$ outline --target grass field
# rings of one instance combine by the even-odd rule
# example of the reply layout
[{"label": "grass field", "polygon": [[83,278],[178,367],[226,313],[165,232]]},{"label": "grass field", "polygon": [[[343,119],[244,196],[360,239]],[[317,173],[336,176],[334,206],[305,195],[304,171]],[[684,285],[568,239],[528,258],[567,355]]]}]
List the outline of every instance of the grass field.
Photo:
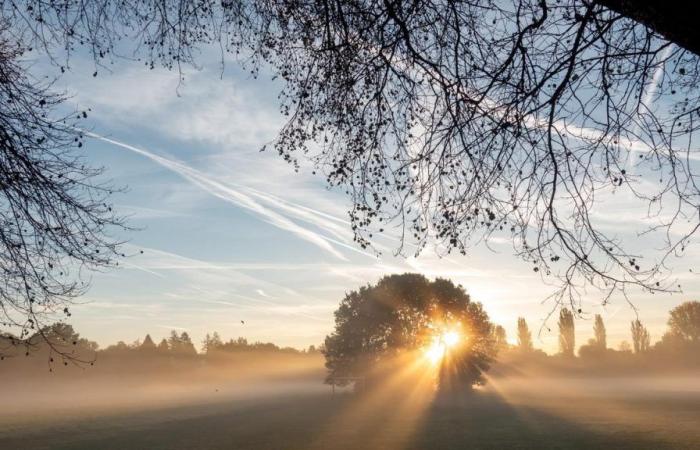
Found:
[{"label": "grass field", "polygon": [[582,448],[637,449],[700,448],[700,394],[693,380],[670,380],[665,383],[648,380],[587,380],[541,380],[534,386],[535,380],[493,382],[491,386],[472,395],[436,399],[416,398],[393,392],[375,399],[372,394],[358,395],[344,393],[332,396],[329,390],[315,383],[207,389],[182,395],[173,392],[172,398],[158,402],[141,393],[131,402],[114,400],[97,408],[100,399],[94,399],[94,405],[65,403],[62,407],[52,406],[33,411],[29,406],[16,415],[5,408],[0,419],[0,449],[343,449]]}]

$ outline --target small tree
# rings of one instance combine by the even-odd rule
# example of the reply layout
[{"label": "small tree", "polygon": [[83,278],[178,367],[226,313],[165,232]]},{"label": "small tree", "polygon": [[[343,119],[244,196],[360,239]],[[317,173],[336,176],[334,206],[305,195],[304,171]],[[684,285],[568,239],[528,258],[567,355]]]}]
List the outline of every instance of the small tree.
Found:
[{"label": "small tree", "polygon": [[179,341],[179,345],[178,350],[181,354],[186,355],[196,355],[197,353],[196,349],[188,333],[184,331],[180,334],[178,341]]},{"label": "small tree", "polygon": [[223,343],[218,332],[214,332],[213,335],[207,334],[202,344],[202,351],[206,354],[210,353],[219,349],[223,346]]},{"label": "small tree", "polygon": [[645,352],[649,349],[650,345],[650,336],[645,326],[638,319],[631,322],[631,330],[634,352],[637,354]]},{"label": "small tree", "polygon": [[601,315],[596,313],[595,317],[594,330],[595,340],[594,344],[598,349],[602,351],[607,348],[606,329]]},{"label": "small tree", "polygon": [[170,352],[170,347],[167,340],[165,338],[160,341],[157,347],[157,351],[162,354],[166,354]]},{"label": "small tree", "polygon": [[682,304],[671,310],[668,322],[669,332],[682,338],[683,340],[695,343],[700,342],[700,302],[694,301],[690,301]]},{"label": "small tree", "polygon": [[509,346],[507,340],[507,336],[506,331],[504,327],[500,325],[495,325],[493,329],[493,337],[497,351],[501,352],[508,349]]},{"label": "small tree", "polygon": [[562,308],[560,311],[558,326],[559,326],[559,345],[560,353],[565,356],[570,357],[574,357],[575,341],[575,330],[573,313],[566,308]]},{"label": "small tree", "polygon": [[170,335],[168,339],[168,344],[169,350],[173,353],[180,353],[181,349],[181,344],[180,337],[177,332],[178,331],[172,330],[171,331]]},{"label": "small tree", "polygon": [[147,334],[144,339],[143,342],[140,347],[140,350],[147,352],[152,352],[156,351],[156,346],[150,335],[151,334]]},{"label": "small tree", "polygon": [[533,350],[533,346],[531,334],[525,318],[519,316],[517,323],[517,329],[518,349],[523,352],[530,352]]},{"label": "small tree", "polygon": [[627,353],[631,353],[632,349],[629,342],[625,340],[621,341],[618,347],[618,350],[621,352]]}]

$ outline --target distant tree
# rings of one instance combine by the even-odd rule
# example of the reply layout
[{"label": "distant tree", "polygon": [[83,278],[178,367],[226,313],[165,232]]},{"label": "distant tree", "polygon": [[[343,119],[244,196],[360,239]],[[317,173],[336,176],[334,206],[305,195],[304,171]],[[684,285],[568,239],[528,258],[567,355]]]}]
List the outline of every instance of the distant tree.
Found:
[{"label": "distant tree", "polygon": [[[401,229],[401,248],[409,240],[421,249],[436,236],[446,249],[465,253],[494,234],[505,234],[513,243],[515,253],[540,274],[562,280],[558,300],[578,296],[577,281],[609,291],[635,285],[654,291],[673,289],[659,282],[665,263],[646,263],[620,244],[589,214],[613,190],[671,220],[649,225],[665,234],[660,262],[684,247],[697,230],[700,201],[693,155],[699,127],[698,65],[697,6],[692,2],[546,0],[470,2],[434,0],[358,2],[122,0],[1,2],[0,14],[12,28],[7,34],[53,56],[59,48],[69,54],[83,45],[93,53],[98,68],[127,45],[125,37],[133,36],[135,52],[149,68],[159,65],[179,69],[194,62],[202,47],[214,44],[244,58],[255,76],[262,65],[283,83],[281,111],[288,119],[273,147],[294,166],[306,153],[333,186],[343,186],[352,200],[350,219],[357,242],[364,247],[392,221]],[[640,178],[650,176],[660,182],[640,184]],[[679,228],[687,220],[692,222],[688,232]]]},{"label": "distant tree", "polygon": [[668,322],[669,332],[680,337],[684,340],[689,342],[696,343],[700,342],[700,302],[694,301],[690,301],[682,304],[671,310]]},{"label": "distant tree", "polygon": [[500,325],[495,325],[492,332],[493,334],[493,339],[495,343],[495,347],[499,353],[508,349],[509,345],[507,341],[507,337],[505,328]]},{"label": "distant tree", "polygon": [[595,317],[594,330],[595,340],[595,344],[599,350],[603,351],[607,348],[607,344],[606,329],[601,315],[596,313]]},{"label": "distant tree", "polygon": [[631,353],[632,351],[632,347],[631,347],[629,342],[625,340],[624,340],[622,341],[621,341],[618,347],[618,351],[627,353]]},{"label": "distant tree", "polygon": [[184,331],[180,334],[178,342],[177,352],[181,353],[185,355],[196,355],[197,353],[196,349],[188,333]]},{"label": "distant tree", "polygon": [[149,334],[147,334],[144,339],[143,342],[140,347],[140,350],[147,352],[155,352],[157,348],[156,349],[156,345]]},{"label": "distant tree", "polygon": [[568,357],[573,357],[575,349],[575,329],[573,313],[568,308],[562,308],[560,311],[558,324],[559,330],[559,349],[561,354]]},{"label": "distant tree", "polygon": [[121,340],[115,344],[108,346],[105,350],[106,352],[111,353],[126,353],[130,350],[130,346],[125,342]]},{"label": "distant tree", "polygon": [[646,352],[650,346],[650,336],[647,329],[638,318],[631,323],[631,330],[634,353],[637,354]]},{"label": "distant tree", "polygon": [[221,344],[220,349],[224,351],[231,352],[251,351],[254,346],[249,344],[246,338],[242,337],[238,337],[237,339],[230,339],[226,342]]},{"label": "distant tree", "polygon": [[404,274],[383,277],[375,286],[369,285],[346,294],[335,314],[335,331],[326,337],[324,353],[328,370],[328,381],[334,377],[365,376],[380,363],[412,351],[421,354],[441,332],[443,327],[460,326],[469,337],[460,341],[449,361],[450,370],[440,370],[440,386],[445,387],[457,384],[467,386],[484,383],[483,372],[487,370],[496,353],[491,323],[481,304],[473,302],[463,288],[443,278],[430,281],[420,274]]},{"label": "distant tree", "polygon": [[202,344],[202,351],[205,353],[210,353],[222,347],[223,343],[218,333],[219,332],[214,332],[213,335],[207,333],[204,340]]},{"label": "distant tree", "polygon": [[207,353],[211,352],[213,350],[213,346],[211,345],[211,341],[212,337],[208,332],[205,336],[204,340],[202,342],[202,352],[206,354]]},{"label": "distant tree", "polygon": [[172,353],[180,353],[181,351],[181,344],[180,337],[176,330],[171,330],[170,336],[168,337],[168,341],[167,341],[169,349]]},{"label": "distant tree", "polygon": [[599,359],[602,355],[601,349],[595,338],[589,338],[586,344],[580,346],[578,352],[579,356],[583,359],[587,359],[592,360]]},{"label": "distant tree", "polygon": [[242,347],[240,348],[245,348],[250,346],[247,339],[243,337],[239,337],[234,341],[235,340],[230,340],[230,344],[231,343],[235,346]]},{"label": "distant tree", "polygon": [[517,323],[517,331],[518,349],[522,352],[531,352],[533,349],[533,345],[531,333],[524,317],[519,317]]},{"label": "distant tree", "polygon": [[62,322],[58,322],[44,326],[27,338],[21,339],[13,335],[5,335],[9,340],[10,348],[0,348],[0,356],[6,356],[6,352],[21,348],[26,356],[34,354],[46,356],[49,364],[49,369],[53,370],[54,363],[61,361],[65,366],[70,363],[77,364],[92,364],[95,360],[98,347],[97,343],[81,337],[69,324]]},{"label": "distant tree", "polygon": [[215,331],[210,340],[209,343],[213,348],[218,348],[219,346],[220,348],[223,343],[222,339],[221,341],[221,336]]},{"label": "distant tree", "polygon": [[157,351],[162,354],[166,354],[170,352],[170,347],[168,342],[169,341],[164,338],[160,342],[157,347]]}]

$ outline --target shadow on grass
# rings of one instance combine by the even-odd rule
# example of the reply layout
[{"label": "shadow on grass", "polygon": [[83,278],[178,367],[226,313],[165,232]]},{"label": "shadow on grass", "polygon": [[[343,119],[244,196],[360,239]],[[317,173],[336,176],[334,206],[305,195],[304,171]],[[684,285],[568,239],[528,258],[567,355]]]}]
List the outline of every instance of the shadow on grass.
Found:
[{"label": "shadow on grass", "polygon": [[629,430],[613,427],[609,430],[593,429],[532,407],[513,406],[494,393],[476,392],[470,395],[455,396],[447,400],[438,398],[427,410],[423,428],[415,433],[410,449],[456,449],[460,448],[481,449],[504,449],[508,448],[527,449],[586,449],[599,448],[622,449],[654,449],[673,448],[670,444],[647,436],[643,430]]},{"label": "shadow on grass", "polygon": [[[454,395],[447,400],[437,399],[424,405],[419,416],[408,419],[401,413],[398,399],[389,399],[366,409],[364,396],[319,394],[293,395],[243,404],[214,404],[136,412],[128,416],[100,417],[19,435],[0,433],[0,448],[49,449],[237,449],[329,449],[509,449],[580,449],[600,448],[623,449],[655,449],[672,448],[669,444],[646,435],[644,429],[611,427],[608,431],[597,426],[595,430],[531,407],[515,407],[493,392],[478,392],[471,395]],[[347,411],[358,410],[363,413],[349,416]]]}]

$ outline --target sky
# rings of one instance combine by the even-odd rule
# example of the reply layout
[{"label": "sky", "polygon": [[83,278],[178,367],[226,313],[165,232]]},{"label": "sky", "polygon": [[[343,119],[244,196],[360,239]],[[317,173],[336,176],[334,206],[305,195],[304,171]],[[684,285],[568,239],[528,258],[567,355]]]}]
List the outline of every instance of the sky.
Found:
[{"label": "sky", "polygon": [[[119,269],[93,274],[91,289],[72,310],[71,322],[79,333],[104,347],[120,340],[131,342],[150,333],[155,340],[167,336],[172,330],[187,331],[198,344],[206,334],[216,331],[225,339],[239,337],[301,348],[320,344],[333,327],[333,312],[345,293],[392,273],[419,272],[431,278],[441,275],[463,285],[474,300],[482,302],[494,322],[503,325],[513,343],[517,316],[527,318],[538,346],[549,352],[557,351],[556,319],[545,321],[554,304],[544,301],[553,290],[526,264],[514,257],[510,244],[494,242],[490,249],[478,247],[467,256],[438,257],[430,246],[418,257],[393,256],[398,243],[385,235],[375,240],[380,256],[354,245],[347,215],[349,198],[326,187],[322,177],[313,175],[311,166],[303,163],[299,174],[273,151],[259,151],[272,140],[284,122],[276,101],[281,87],[266,76],[254,80],[232,61],[222,70],[217,57],[203,58],[200,69],[187,69],[183,83],[177,73],[162,69],[148,70],[138,62],[121,61],[93,76],[93,61],[75,54],[69,71],[56,82],[56,89],[67,92],[70,105],[91,111],[85,124],[94,134],[85,147],[88,162],[106,169],[105,176],[127,190],[112,197],[117,212],[127,216],[134,230],[121,233],[132,256],[121,262]],[[675,271],[684,281],[684,294],[664,295],[631,292],[631,300],[656,341],[663,333],[669,309],[699,294],[700,285],[686,268],[700,260],[691,250]],[[585,295],[585,317],[576,321],[578,345],[592,336],[593,314],[602,314],[607,324],[609,345],[616,347],[621,340],[629,340],[629,322],[637,317],[634,309],[619,295],[603,308],[599,294]],[[624,211],[609,204],[610,223],[620,222]],[[36,63],[35,72],[55,74],[57,68]]]}]

